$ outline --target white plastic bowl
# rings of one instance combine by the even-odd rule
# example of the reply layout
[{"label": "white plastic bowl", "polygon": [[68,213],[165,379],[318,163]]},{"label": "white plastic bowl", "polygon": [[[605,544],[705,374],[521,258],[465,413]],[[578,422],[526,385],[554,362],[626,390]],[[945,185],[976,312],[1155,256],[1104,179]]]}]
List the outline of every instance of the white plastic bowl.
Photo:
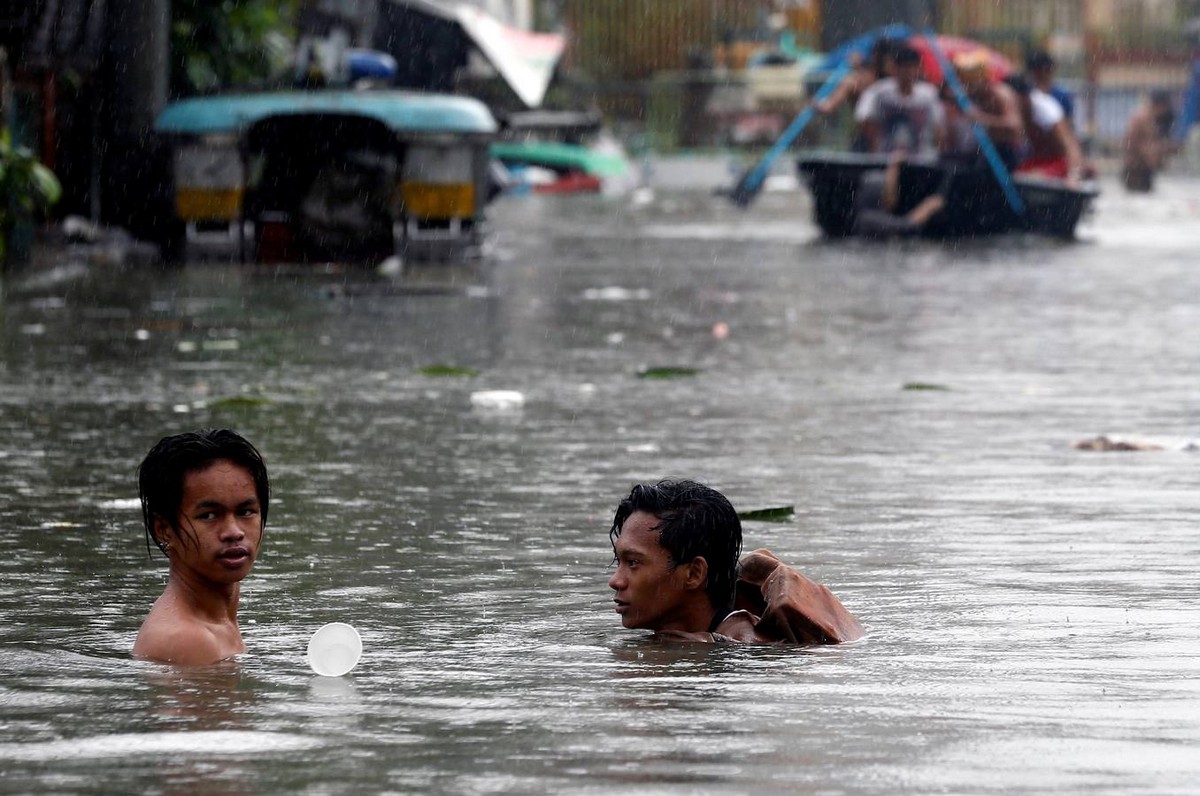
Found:
[{"label": "white plastic bowl", "polygon": [[333,622],[320,627],[310,639],[307,650],[307,661],[316,674],[329,677],[338,677],[350,672],[357,664],[362,654],[362,644],[360,636],[353,626],[340,622]]},{"label": "white plastic bowl", "polygon": [[524,406],[525,397],[520,391],[506,390],[487,390],[470,393],[470,401],[473,407],[483,410],[502,411],[516,410]]}]

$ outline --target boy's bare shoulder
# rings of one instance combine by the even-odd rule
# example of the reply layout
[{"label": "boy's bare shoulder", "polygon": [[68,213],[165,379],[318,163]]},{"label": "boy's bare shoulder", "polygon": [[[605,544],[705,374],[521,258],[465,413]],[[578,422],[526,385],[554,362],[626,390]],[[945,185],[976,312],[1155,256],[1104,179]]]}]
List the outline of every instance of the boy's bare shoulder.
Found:
[{"label": "boy's bare shoulder", "polygon": [[241,650],[228,651],[223,648],[217,636],[209,626],[198,620],[167,611],[160,611],[157,604],[143,624],[133,647],[133,657],[146,660],[177,665],[208,665],[231,656]]}]

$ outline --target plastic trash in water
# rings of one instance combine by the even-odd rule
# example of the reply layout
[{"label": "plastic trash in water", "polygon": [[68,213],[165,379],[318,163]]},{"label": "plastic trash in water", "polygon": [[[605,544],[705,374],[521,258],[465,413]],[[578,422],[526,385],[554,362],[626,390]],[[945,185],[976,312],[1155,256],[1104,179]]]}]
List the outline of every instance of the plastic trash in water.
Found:
[{"label": "plastic trash in water", "polygon": [[357,664],[362,654],[362,644],[360,636],[354,627],[342,622],[333,622],[320,627],[310,639],[307,650],[307,661],[316,674],[328,677],[339,677],[349,673]]},{"label": "plastic trash in water", "polygon": [[518,391],[508,390],[487,390],[474,392],[470,396],[470,400],[473,407],[481,409],[502,411],[519,409],[524,406],[525,399],[524,395]]}]

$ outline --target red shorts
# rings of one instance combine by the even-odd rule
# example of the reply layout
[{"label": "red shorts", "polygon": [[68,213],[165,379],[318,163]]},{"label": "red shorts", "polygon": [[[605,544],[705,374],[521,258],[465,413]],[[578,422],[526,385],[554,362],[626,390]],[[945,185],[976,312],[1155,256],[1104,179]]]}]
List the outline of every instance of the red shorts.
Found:
[{"label": "red shorts", "polygon": [[1016,172],[1021,173],[1029,173],[1058,178],[1067,178],[1069,171],[1068,159],[1064,156],[1052,158],[1028,158],[1017,167]]}]

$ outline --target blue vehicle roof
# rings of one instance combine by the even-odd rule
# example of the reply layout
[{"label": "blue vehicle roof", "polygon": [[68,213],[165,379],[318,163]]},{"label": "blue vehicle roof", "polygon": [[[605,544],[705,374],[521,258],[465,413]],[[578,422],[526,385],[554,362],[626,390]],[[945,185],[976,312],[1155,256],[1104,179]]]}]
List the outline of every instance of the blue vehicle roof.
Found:
[{"label": "blue vehicle roof", "polygon": [[492,134],[498,131],[498,124],[485,104],[473,98],[420,92],[388,90],[351,91],[331,90],[308,91],[298,90],[190,98],[171,103],[162,111],[155,123],[155,130],[161,133],[182,134],[204,134],[240,131],[266,118],[294,115],[322,114],[358,116],[377,120],[397,132],[410,133]]}]

